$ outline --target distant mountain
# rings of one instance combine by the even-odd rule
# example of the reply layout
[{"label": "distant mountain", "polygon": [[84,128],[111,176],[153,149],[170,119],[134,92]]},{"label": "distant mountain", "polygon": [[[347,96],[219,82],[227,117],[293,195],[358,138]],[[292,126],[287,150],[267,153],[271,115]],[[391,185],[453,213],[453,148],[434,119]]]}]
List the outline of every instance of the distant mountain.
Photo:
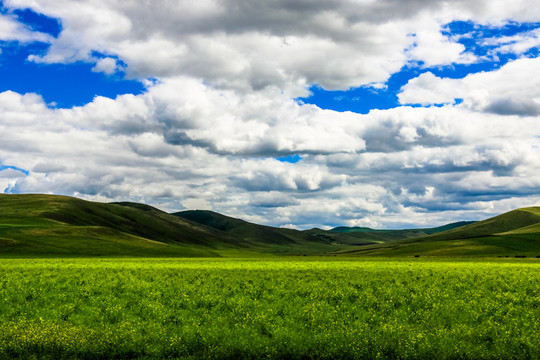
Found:
[{"label": "distant mountain", "polygon": [[347,252],[349,254],[376,256],[382,255],[388,256],[408,256],[412,255],[449,256],[540,256],[540,207],[530,207],[514,210],[498,216],[481,221],[424,236],[388,242],[382,244],[364,247]]},{"label": "distant mountain", "polygon": [[344,234],[347,234],[358,239],[370,240],[376,242],[387,242],[387,241],[403,239],[420,237],[460,227],[474,223],[473,221],[463,221],[449,224],[442,226],[431,228],[408,229],[398,230],[381,230],[364,227],[337,227],[330,230],[332,232]]}]

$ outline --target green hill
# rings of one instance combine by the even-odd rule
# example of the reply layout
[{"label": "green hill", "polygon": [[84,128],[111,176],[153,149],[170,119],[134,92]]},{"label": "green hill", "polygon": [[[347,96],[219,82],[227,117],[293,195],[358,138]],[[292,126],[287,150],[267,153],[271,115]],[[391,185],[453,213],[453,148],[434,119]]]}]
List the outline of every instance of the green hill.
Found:
[{"label": "green hill", "polygon": [[336,241],[333,236],[324,234],[323,230],[307,232],[258,225],[210,212],[188,212],[172,215],[147,205],[129,202],[109,203],[92,202],[65,196],[32,194],[16,195],[0,194],[0,256],[224,256],[242,256],[268,254],[322,254],[352,247]]},{"label": "green hill", "polygon": [[74,255],[179,256],[216,256],[215,250],[238,247],[239,243],[219,232],[171,215],[149,206],[129,203],[108,204],[86,201],[70,197],[51,195],[10,195],[0,194],[0,255]]},{"label": "green hill", "polygon": [[362,241],[352,237],[342,234],[334,233],[317,229],[302,231],[292,229],[278,228],[256,224],[223,215],[215,212],[203,210],[192,210],[174,213],[173,215],[210,227],[223,232],[229,236],[236,239],[241,240],[243,244],[248,244],[253,250],[283,254],[320,254],[350,248],[358,243],[367,244],[374,242],[368,241]]},{"label": "green hill", "polygon": [[468,222],[464,221],[462,222],[457,222],[438,227],[430,228],[409,229],[395,230],[381,230],[364,227],[337,227],[329,231],[336,233],[346,234],[353,238],[376,243],[381,243],[396,240],[411,238],[415,238],[437,233],[475,223],[471,221]]},{"label": "green hill", "polygon": [[540,256],[540,207],[531,207],[514,210],[498,216],[463,226],[436,233],[430,235],[389,242],[381,245],[369,246],[347,252],[349,254],[377,256],[381,255],[398,256],[424,255],[433,256]]},{"label": "green hill", "polygon": [[198,256],[259,256],[265,254],[306,255],[338,254],[345,255],[388,256],[540,256],[540,207],[519,209],[486,220],[473,223],[455,223],[435,228],[395,230],[379,230],[367,228],[336,228],[330,231],[315,229],[301,231],[260,225],[209,211],[186,211],[169,214],[148,205],[128,202],[105,204],[64,196],[31,194],[19,195],[0,194],[0,256]]},{"label": "green hill", "polygon": [[[363,227],[339,227],[326,231],[319,229],[314,229],[301,231],[260,225],[223,215],[215,212],[202,210],[191,210],[172,214],[180,217],[224,232],[235,238],[255,246],[262,242],[266,245],[273,244],[296,248],[306,245],[304,250],[309,252],[325,250],[330,251],[337,250],[326,245],[340,246],[348,248],[373,244],[379,244],[394,240],[419,237],[466,225],[473,222],[460,222],[434,228],[395,230],[380,230]],[[291,249],[282,249],[286,252]]]},{"label": "green hill", "polygon": [[186,219],[230,234],[235,237],[254,244],[260,242],[278,244],[290,244],[298,241],[299,232],[293,230],[290,232],[285,229],[276,228],[267,226],[258,225],[210,211],[198,210],[193,210],[174,213],[172,214],[182,219]]}]

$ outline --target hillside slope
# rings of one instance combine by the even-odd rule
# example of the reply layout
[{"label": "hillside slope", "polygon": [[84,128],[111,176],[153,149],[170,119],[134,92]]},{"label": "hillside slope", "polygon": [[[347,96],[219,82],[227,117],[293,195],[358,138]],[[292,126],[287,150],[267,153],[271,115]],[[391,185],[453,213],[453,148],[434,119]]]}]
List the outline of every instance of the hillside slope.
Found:
[{"label": "hillside slope", "polygon": [[0,194],[0,254],[90,255],[140,255],[155,256],[170,255],[193,256],[215,256],[212,250],[216,249],[239,246],[239,242],[213,229],[171,215],[149,206],[129,203],[117,204],[108,204],[86,201],[75,198],[53,195],[8,195]]},{"label": "hillside slope", "polygon": [[393,240],[398,240],[410,238],[416,238],[438,233],[448,230],[453,229],[474,223],[473,221],[463,221],[432,228],[404,229],[398,230],[381,230],[364,227],[337,227],[329,231],[335,233],[346,234],[356,239],[362,239],[366,241],[377,242],[375,243],[387,242]]},{"label": "hillside slope", "polygon": [[540,256],[540,207],[518,209],[486,220],[473,223],[455,223],[436,228],[401,230],[378,230],[366,228],[337,228],[330,231],[315,229],[301,231],[260,225],[208,211],[185,211],[173,214],[169,214],[148,205],[128,202],[108,204],[88,201],[64,196],[31,194],[19,195],[0,194],[0,256],[225,256],[259,256],[263,254],[308,255],[334,254],[376,256],[411,256],[418,255],[443,256]]},{"label": "hillside slope", "polygon": [[304,232],[258,225],[210,212],[196,212],[205,222],[195,216],[192,221],[188,216],[174,216],[147,205],[129,202],[109,203],[92,202],[65,196],[32,194],[16,195],[0,194],[0,256],[208,256],[255,256],[262,254],[321,254],[351,248],[351,246],[338,242],[323,231]]},{"label": "hillside slope", "polygon": [[497,216],[462,227],[438,233],[425,239],[431,240],[449,240],[475,238],[497,235],[504,233],[510,233],[526,227],[533,226],[540,224],[540,207],[531,207],[513,210]]},{"label": "hillside slope", "polygon": [[190,210],[174,213],[173,215],[219,230],[236,239],[240,240],[244,243],[249,244],[256,249],[262,249],[266,248],[269,252],[284,254],[318,254],[332,252],[338,250],[351,248],[356,243],[368,244],[373,242],[363,242],[355,238],[342,234],[334,233],[317,229],[302,231],[291,229],[279,228],[256,224],[239,219],[223,215],[212,211],[202,210]]},{"label": "hillside slope", "polygon": [[390,242],[381,245],[365,247],[361,249],[356,249],[347,254],[366,255],[386,255],[393,256],[416,255],[447,256],[536,256],[540,255],[540,207],[531,207],[514,210],[498,216],[460,227],[425,236]]},{"label": "hillside slope", "polygon": [[190,210],[174,213],[173,215],[222,231],[235,238],[254,245],[262,242],[266,245],[273,244],[276,252],[299,252],[308,253],[332,252],[345,249],[350,250],[354,247],[385,243],[394,240],[398,240],[423,236],[472,223],[473,222],[461,222],[434,228],[397,230],[380,230],[368,228],[348,227],[340,227],[327,231],[316,228],[302,231],[290,229],[278,228],[256,224],[223,215],[212,211],[200,210]]}]

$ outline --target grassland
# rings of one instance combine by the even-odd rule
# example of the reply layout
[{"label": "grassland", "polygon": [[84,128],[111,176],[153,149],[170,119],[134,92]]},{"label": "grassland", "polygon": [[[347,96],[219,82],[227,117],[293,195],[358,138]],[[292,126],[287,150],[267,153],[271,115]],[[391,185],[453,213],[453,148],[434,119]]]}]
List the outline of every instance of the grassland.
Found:
[{"label": "grassland", "polygon": [[401,259],[397,260],[290,257],[286,258],[253,259],[2,259],[0,265],[0,358],[41,359],[200,359],[455,359],[540,359],[540,263],[535,259],[499,259],[479,261],[456,260]]},{"label": "grassland", "polygon": [[512,257],[517,256],[540,257],[540,207],[529,207],[514,210],[489,219],[425,236],[403,239],[395,241],[390,241],[380,244],[365,246],[350,250],[345,250],[341,253],[349,256],[353,255],[366,256],[389,256],[404,257],[417,255],[430,256],[465,257],[469,256],[482,257]]},{"label": "grassland", "polygon": [[[131,203],[104,204],[51,195],[0,195],[0,359],[414,359],[539,359],[540,355],[540,256],[540,208],[524,208],[472,224],[450,224],[439,228],[386,231],[361,228],[341,228],[331,232],[318,229],[299,231],[258,225],[206,211],[169,214],[146,205]],[[326,254],[335,256],[315,257],[293,256]],[[350,255],[385,256],[366,259]]]}]

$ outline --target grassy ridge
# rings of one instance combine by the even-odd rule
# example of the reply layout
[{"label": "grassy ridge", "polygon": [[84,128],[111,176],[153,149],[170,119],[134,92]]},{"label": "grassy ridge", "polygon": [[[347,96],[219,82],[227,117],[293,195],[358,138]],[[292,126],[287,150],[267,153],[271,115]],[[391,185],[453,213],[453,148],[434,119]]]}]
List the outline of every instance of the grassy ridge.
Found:
[{"label": "grassy ridge", "polygon": [[388,255],[393,256],[412,256],[417,255],[440,256],[529,256],[533,257],[540,256],[540,207],[531,207],[514,210],[492,218],[427,236],[386,243],[381,245],[363,247],[362,249],[354,249],[346,254],[374,256]]},{"label": "grassy ridge", "polygon": [[534,359],[540,357],[540,296],[538,263],[532,260],[471,262],[467,261],[383,260],[358,261],[354,259],[337,260],[309,258],[301,261],[274,258],[270,260],[200,259],[144,259],[0,260],[0,358],[67,359],[164,359],[308,359]]},{"label": "grassy ridge", "polygon": [[457,222],[437,227],[431,228],[406,229],[398,230],[381,230],[364,227],[337,227],[332,229],[330,232],[345,233],[364,238],[379,238],[384,241],[399,239],[412,238],[434,234],[453,229],[474,223],[473,221],[463,221],[461,222]]},{"label": "grassy ridge", "polygon": [[189,220],[220,231],[236,239],[240,239],[245,243],[255,245],[266,245],[270,244],[277,245],[288,245],[301,244],[307,242],[321,243],[326,244],[333,240],[330,236],[328,239],[316,235],[310,232],[279,228],[255,224],[243,220],[230,217],[212,211],[200,210],[182,211],[172,214],[178,217]]},{"label": "grassy ridge", "polygon": [[106,204],[86,201],[74,198],[54,195],[8,195],[0,194],[0,253],[4,255],[79,255],[170,256],[216,256],[211,249],[226,246],[231,240],[202,227],[198,224],[188,222],[150,207],[144,210],[116,204]]},{"label": "grassy ridge", "polygon": [[208,211],[191,211],[169,214],[147,205],[127,202],[106,204],[86,201],[70,197],[50,195],[10,195],[0,194],[0,256],[205,256],[253,256],[266,254],[287,255],[310,255],[333,254],[381,256],[540,256],[540,208],[528,208],[520,209],[489,219],[473,223],[455,223],[436,228],[401,230],[377,230],[366,228],[337,228],[330,231],[315,229],[300,231],[259,225]]},{"label": "grassy ridge", "polygon": [[[320,249],[315,253],[332,252],[344,247],[348,250],[352,247],[383,243],[394,240],[413,238],[435,233],[465,225],[472,222],[455,223],[433,228],[397,230],[378,230],[369,228],[349,227],[338,227],[328,231],[315,229],[300,231],[260,225],[237,219],[207,210],[189,210],[175,213],[173,215],[222,231],[228,235],[253,245],[262,244],[266,245],[271,244],[282,245],[282,253],[294,254],[298,247],[303,248],[304,253],[312,253],[311,249]],[[329,247],[324,245],[334,245]]]},{"label": "grassy ridge", "polygon": [[532,207],[514,210],[501,215],[465,226],[435,234],[425,238],[426,241],[439,240],[448,240],[461,239],[476,238],[506,234],[510,234],[521,229],[531,226],[537,230],[540,223],[540,208],[536,207]]},{"label": "grassy ridge", "polygon": [[278,228],[251,223],[243,220],[230,217],[215,212],[204,210],[192,210],[174,213],[173,215],[195,222],[222,232],[227,236],[234,238],[249,246],[253,251],[268,252],[279,255],[317,255],[334,252],[339,250],[350,249],[360,245],[365,245],[389,240],[390,238],[382,239],[360,238],[353,234],[332,232],[319,229],[300,231],[292,229]]},{"label": "grassy ridge", "polygon": [[[107,204],[87,201],[70,197],[51,195],[10,195],[0,194],[0,255],[5,256],[197,256],[252,256],[256,254],[274,253],[279,254],[319,254],[347,248],[347,245],[336,245],[332,236],[323,236],[316,232],[312,233],[286,229],[280,229],[252,224],[237,219],[226,218],[236,225],[230,229],[207,225],[182,217],[169,214],[147,205],[127,202]],[[225,219],[223,215],[215,214],[213,216]]]}]

